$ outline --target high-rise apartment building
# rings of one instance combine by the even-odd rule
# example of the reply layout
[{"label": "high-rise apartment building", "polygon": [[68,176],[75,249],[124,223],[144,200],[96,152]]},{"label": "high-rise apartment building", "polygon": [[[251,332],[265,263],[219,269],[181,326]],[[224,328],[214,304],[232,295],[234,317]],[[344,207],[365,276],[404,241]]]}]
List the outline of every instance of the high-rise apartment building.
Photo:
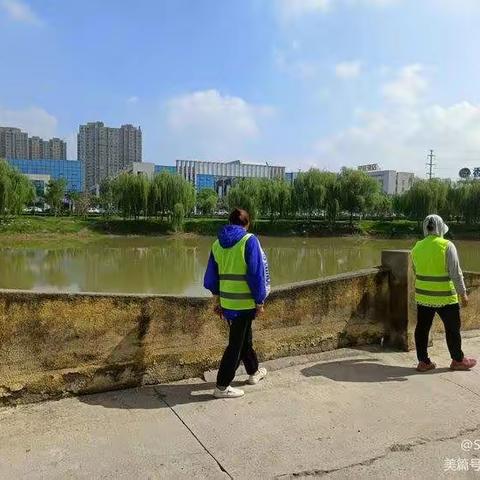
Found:
[{"label": "high-rise apartment building", "polygon": [[29,138],[29,159],[35,159],[66,160],[67,154],[66,142],[60,139],[55,137],[47,141],[44,140],[39,137],[34,136]]},{"label": "high-rise apartment building", "polygon": [[39,137],[38,136],[34,136],[29,138],[29,154],[28,158],[31,159],[41,159],[43,158],[44,146],[45,141]]},{"label": "high-rise apartment building", "polygon": [[67,155],[66,148],[66,142],[58,138],[53,138],[46,141],[37,136],[28,137],[28,133],[24,132],[17,128],[9,127],[0,127],[0,158],[13,159],[42,159],[65,160]]},{"label": "high-rise apartment building", "polygon": [[83,163],[85,172],[85,187],[88,192],[98,188],[103,179],[113,176],[131,167],[133,163],[142,161],[142,135],[140,127],[137,128],[131,125],[123,125],[119,128],[106,127],[102,122],[91,122],[80,126],[78,136],[78,159]]},{"label": "high-rise apartment building", "polygon": [[29,153],[28,134],[17,128],[7,127],[0,127],[0,158],[24,159],[29,157]]},{"label": "high-rise apartment building", "polygon": [[62,141],[60,138],[54,137],[48,141],[48,149],[46,153],[44,149],[44,158],[56,160],[66,160],[67,156],[66,142]]}]

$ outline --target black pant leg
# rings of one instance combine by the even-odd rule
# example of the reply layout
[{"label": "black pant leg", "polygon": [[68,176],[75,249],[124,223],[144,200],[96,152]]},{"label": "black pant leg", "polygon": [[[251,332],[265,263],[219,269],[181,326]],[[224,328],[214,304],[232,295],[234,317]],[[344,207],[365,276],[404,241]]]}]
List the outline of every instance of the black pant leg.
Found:
[{"label": "black pant leg", "polygon": [[220,365],[217,377],[217,387],[226,388],[233,380],[238,367],[248,324],[248,321],[245,317],[241,316],[230,323],[229,343],[223,355]]},{"label": "black pant leg", "polygon": [[451,358],[457,361],[462,361],[464,357],[461,346],[461,337],[460,330],[461,326],[460,311],[459,303],[450,305],[438,309],[438,312],[442,320],[444,325],[447,344]]},{"label": "black pant leg", "polygon": [[246,333],[241,354],[241,361],[243,361],[246,370],[249,375],[252,375],[258,371],[259,364],[257,356],[255,351],[253,347],[253,339],[252,324],[254,317],[254,313],[250,313],[247,323]]},{"label": "black pant leg", "polygon": [[417,322],[415,330],[415,341],[417,356],[418,360],[428,363],[430,362],[428,355],[428,348],[429,334],[433,321],[436,312],[436,308],[421,305],[417,305]]}]

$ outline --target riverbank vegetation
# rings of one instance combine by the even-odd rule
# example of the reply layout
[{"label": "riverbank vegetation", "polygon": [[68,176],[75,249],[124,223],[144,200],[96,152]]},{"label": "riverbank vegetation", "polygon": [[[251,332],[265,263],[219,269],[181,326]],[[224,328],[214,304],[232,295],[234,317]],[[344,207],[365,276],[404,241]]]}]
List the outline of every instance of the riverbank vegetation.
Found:
[{"label": "riverbank vegetation", "polygon": [[185,222],[193,216],[211,217],[216,213],[225,213],[236,206],[249,211],[254,221],[266,220],[273,224],[283,220],[304,224],[319,221],[331,230],[340,229],[346,220],[353,231],[361,220],[370,219],[375,221],[410,220],[419,222],[431,213],[438,213],[449,221],[471,225],[480,224],[480,181],[457,182],[437,180],[416,180],[408,191],[402,195],[390,196],[383,193],[378,182],[364,172],[358,170],[342,169],[339,174],[313,169],[298,175],[292,184],[280,179],[251,178],[243,179],[233,184],[225,198],[219,199],[215,191],[211,189],[201,190],[196,196],[193,186],[181,177],[164,172],[152,178],[123,174],[103,184],[97,201],[106,217],[118,214],[125,219],[153,219],[170,223],[177,231],[182,229]]},{"label": "riverbank vegetation", "polygon": [[[118,217],[105,218],[100,215],[83,217],[67,216],[60,217],[37,215],[20,215],[0,223],[0,241],[5,244],[20,243],[34,244],[55,241],[70,244],[99,239],[107,235],[167,235],[174,231],[168,222],[152,219],[125,219]],[[269,219],[258,219],[252,229],[256,234],[268,236],[364,236],[382,238],[420,238],[422,234],[421,227],[417,221],[405,220],[358,220],[351,224],[348,218],[337,222],[332,229],[326,220],[309,220],[280,219],[272,223]],[[185,219],[183,226],[183,234],[215,236],[221,226],[225,224],[226,218],[213,218],[198,217]],[[462,223],[450,222],[451,230],[449,234],[453,239],[480,239],[480,232],[477,226]]]},{"label": "riverbank vegetation", "polygon": [[[121,174],[102,183],[97,197],[84,193],[66,193],[66,184],[62,179],[49,181],[45,193],[36,193],[29,180],[4,162],[0,162],[0,207],[3,212],[0,233],[20,234],[84,231],[93,233],[132,234],[159,234],[182,231],[200,234],[215,234],[220,224],[224,223],[227,212],[234,207],[246,208],[250,213],[257,233],[269,235],[363,235],[404,236],[421,234],[420,223],[428,213],[437,213],[455,225],[456,231],[466,236],[476,236],[480,220],[480,181],[466,181],[416,180],[404,195],[388,196],[382,192],[376,180],[359,170],[343,169],[338,174],[314,169],[298,174],[293,183],[278,179],[249,178],[236,181],[223,199],[212,189],[204,189],[196,194],[193,185],[179,175],[163,172],[151,178],[141,175]],[[37,212],[37,205],[47,206],[46,211],[58,219],[19,217],[20,212],[27,210]]]}]

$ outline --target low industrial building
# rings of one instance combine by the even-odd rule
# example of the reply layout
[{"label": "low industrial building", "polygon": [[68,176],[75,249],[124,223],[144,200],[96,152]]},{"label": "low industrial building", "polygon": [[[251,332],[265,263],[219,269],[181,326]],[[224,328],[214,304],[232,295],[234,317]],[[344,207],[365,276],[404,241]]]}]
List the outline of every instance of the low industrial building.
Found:
[{"label": "low industrial building", "polygon": [[84,191],[84,174],[81,162],[74,160],[31,159],[7,159],[8,163],[32,180],[36,188],[37,192],[44,192],[50,179],[58,179],[62,178],[66,180],[67,184],[66,188],[67,192],[80,192]]},{"label": "low industrial building", "polygon": [[187,180],[194,184],[197,190],[205,188],[211,188],[217,191],[220,197],[227,194],[229,189],[237,179],[250,178],[266,178],[270,179],[277,178],[285,178],[285,166],[273,166],[266,163],[265,164],[243,163],[238,160],[229,162],[213,162],[194,160],[176,160],[176,171]]},{"label": "low industrial building", "polygon": [[365,172],[367,174],[378,181],[381,187],[383,192],[389,195],[397,195],[402,194],[409,190],[413,184],[414,180],[414,173],[402,172],[398,172],[394,170],[381,170],[377,164],[359,166],[358,169]]},{"label": "low industrial building", "polygon": [[171,166],[157,165],[153,163],[147,162],[135,162],[128,168],[127,172],[136,175],[144,174],[151,178],[154,175],[165,171],[172,174],[178,173],[175,166]]},{"label": "low industrial building", "polygon": [[175,166],[159,165],[147,162],[135,162],[128,168],[128,172],[136,175],[141,174],[152,176],[163,171],[170,173],[178,173],[194,185],[197,191],[207,188],[215,189],[220,196],[226,195],[229,189],[236,180],[246,178],[286,178],[285,167],[281,166],[273,166],[266,164],[261,164],[243,163],[239,161],[227,162],[212,162],[193,160],[177,160]]}]

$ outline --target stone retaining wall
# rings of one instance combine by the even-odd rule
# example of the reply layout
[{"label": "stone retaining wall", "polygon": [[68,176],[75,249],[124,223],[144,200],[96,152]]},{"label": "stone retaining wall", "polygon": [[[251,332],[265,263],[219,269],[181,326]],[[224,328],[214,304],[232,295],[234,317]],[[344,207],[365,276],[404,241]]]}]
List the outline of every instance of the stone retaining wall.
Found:
[{"label": "stone retaining wall", "polygon": [[[0,295],[0,403],[9,404],[59,397],[70,394],[92,392],[199,376],[206,370],[217,366],[226,343],[227,329],[223,322],[213,314],[210,299],[163,296],[41,293],[3,290]],[[378,342],[384,335],[384,320],[388,313],[388,272],[377,268],[359,272],[285,286],[272,291],[263,317],[255,321],[255,343],[261,358],[266,359]]]},{"label": "stone retaining wall", "polygon": [[[198,376],[207,370],[217,366],[227,340],[227,326],[213,313],[210,299],[153,295],[133,295],[42,293],[26,291],[0,290],[0,405],[5,405],[169,381]],[[403,349],[412,348],[416,316],[410,255],[408,251],[384,251],[382,257],[382,267],[284,286],[274,290],[268,300],[265,315],[255,321],[255,342],[260,358],[264,360],[278,357],[323,351],[343,347],[383,342],[387,346]],[[465,276],[471,302],[468,308],[462,310],[463,329],[480,329],[480,273],[467,272]],[[438,321],[434,329],[441,328]]]}]

